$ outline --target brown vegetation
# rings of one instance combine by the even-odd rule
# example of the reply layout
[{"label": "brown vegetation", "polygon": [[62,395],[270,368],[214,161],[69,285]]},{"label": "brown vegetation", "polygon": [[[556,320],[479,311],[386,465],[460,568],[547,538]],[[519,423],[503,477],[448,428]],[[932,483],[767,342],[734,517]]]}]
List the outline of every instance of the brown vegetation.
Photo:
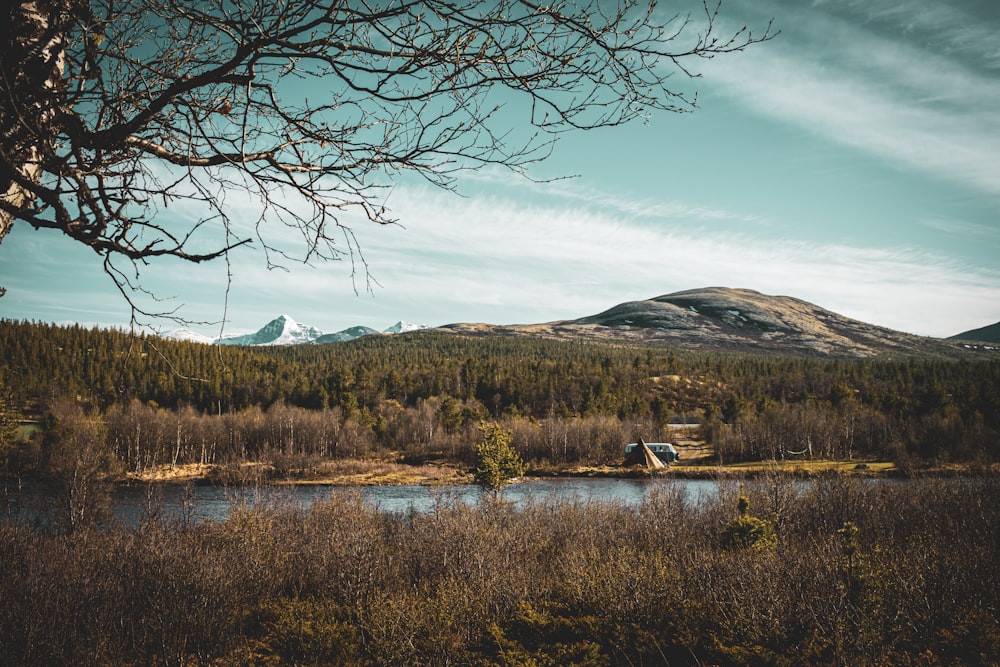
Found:
[{"label": "brown vegetation", "polygon": [[[679,486],[664,482],[638,507],[582,501],[533,501],[519,508],[486,496],[478,507],[450,501],[445,493],[429,513],[383,514],[365,505],[357,495],[344,491],[310,507],[237,508],[225,522],[194,524],[151,518],[134,527],[52,533],[11,521],[0,523],[0,663],[11,665],[636,665],[641,664],[990,665],[1000,651],[1000,510],[1000,481],[994,478],[921,479],[902,482],[833,476],[802,484],[778,475],[746,481],[744,506],[737,483],[720,482],[717,496],[691,502]],[[744,549],[724,536],[743,508],[773,525],[774,541],[765,549]]]}]

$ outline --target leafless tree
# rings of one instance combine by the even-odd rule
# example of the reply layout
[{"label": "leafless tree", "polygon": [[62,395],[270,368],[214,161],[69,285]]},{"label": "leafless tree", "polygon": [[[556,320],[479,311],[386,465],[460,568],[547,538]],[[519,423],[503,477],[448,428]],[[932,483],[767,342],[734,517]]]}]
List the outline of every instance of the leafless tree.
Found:
[{"label": "leafless tree", "polygon": [[[696,6],[669,11],[634,0],[490,0],[12,0],[0,14],[0,240],[18,219],[36,228],[54,229],[93,249],[127,299],[139,286],[140,269],[155,257],[171,256],[194,262],[210,261],[254,240],[265,251],[268,264],[348,258],[368,272],[349,223],[351,210],[377,225],[396,222],[385,207],[387,190],[401,172],[416,172],[438,187],[453,188],[458,170],[498,165],[517,171],[546,156],[560,131],[619,125],[656,110],[689,111],[697,98],[672,76],[695,77],[690,62],[742,49],[773,37],[770,24],[761,34],[745,29],[719,35],[717,0],[693,0]],[[231,205],[235,197],[253,202],[254,221],[242,220]],[[296,233],[295,252],[274,238],[286,228]]]}]

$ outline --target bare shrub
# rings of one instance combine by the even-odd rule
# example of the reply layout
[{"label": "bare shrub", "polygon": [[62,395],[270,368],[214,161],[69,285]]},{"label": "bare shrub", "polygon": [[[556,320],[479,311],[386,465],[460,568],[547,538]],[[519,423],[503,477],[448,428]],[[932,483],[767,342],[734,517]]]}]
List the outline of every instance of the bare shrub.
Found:
[{"label": "bare shrub", "polygon": [[868,482],[820,479],[809,482],[766,480],[744,486],[752,509],[777,496],[783,504],[778,549],[725,549],[719,539],[741,494],[737,483],[721,483],[717,494],[691,503],[678,486],[661,482],[639,506],[584,500],[531,499],[519,506],[488,496],[470,505],[442,491],[430,512],[382,513],[368,506],[357,492],[336,493],[306,509],[281,500],[241,504],[225,522],[181,525],[155,514],[135,528],[83,529],[66,534],[0,521],[0,663],[13,665],[256,664],[583,664],[587,665],[726,664],[909,665],[922,661],[956,665],[990,664],[1000,647],[1000,593],[990,584],[1000,578],[1000,481],[974,478]]}]

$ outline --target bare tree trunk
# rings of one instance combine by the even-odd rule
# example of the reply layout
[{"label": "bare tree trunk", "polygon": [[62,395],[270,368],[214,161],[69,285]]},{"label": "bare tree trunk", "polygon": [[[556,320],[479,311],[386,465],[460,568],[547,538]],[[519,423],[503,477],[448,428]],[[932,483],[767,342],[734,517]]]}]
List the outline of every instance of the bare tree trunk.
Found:
[{"label": "bare tree trunk", "polygon": [[17,212],[32,209],[36,198],[30,186],[39,183],[44,155],[53,144],[55,134],[48,130],[56,116],[59,100],[65,61],[65,39],[61,28],[72,12],[80,6],[79,0],[33,0],[18,2],[0,16],[0,89],[3,93],[0,103],[0,134],[0,243],[11,229]]}]

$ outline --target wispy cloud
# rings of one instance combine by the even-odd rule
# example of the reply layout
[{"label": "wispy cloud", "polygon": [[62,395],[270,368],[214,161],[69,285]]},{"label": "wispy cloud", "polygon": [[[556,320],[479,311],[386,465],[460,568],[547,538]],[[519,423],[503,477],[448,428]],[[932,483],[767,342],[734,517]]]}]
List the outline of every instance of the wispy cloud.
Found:
[{"label": "wispy cloud", "polygon": [[717,222],[744,223],[756,225],[766,225],[769,221],[759,216],[724,209],[714,206],[675,199],[667,200],[645,196],[637,196],[633,193],[611,193],[583,186],[575,178],[567,178],[551,181],[538,182],[523,178],[513,178],[509,172],[496,169],[483,169],[467,173],[464,179],[467,183],[477,183],[499,188],[506,188],[521,195],[528,192],[551,201],[555,198],[563,200],[567,206],[590,208],[596,207],[618,213],[632,219],[650,219],[708,223]]},{"label": "wispy cloud", "polygon": [[842,12],[883,26],[902,35],[915,35],[939,53],[960,57],[989,69],[1000,68],[1000,35],[997,30],[1000,14],[991,3],[943,2],[936,0],[910,0],[903,2],[896,0],[814,0],[814,6]]},{"label": "wispy cloud", "polygon": [[[765,239],[756,234],[713,231],[711,227],[678,225],[666,219],[660,224],[629,224],[610,211],[528,205],[509,199],[463,199],[429,190],[409,190],[398,193],[397,204],[410,220],[406,230],[388,244],[366,241],[385,288],[374,297],[424,304],[432,298],[453,301],[452,313],[467,313],[471,319],[510,324],[504,313],[532,313],[524,304],[540,304],[535,313],[543,319],[572,318],[596,312],[624,300],[646,298],[671,291],[709,285],[749,287],[768,293],[794,295],[853,317],[902,330],[931,335],[948,335],[986,322],[968,319],[1000,305],[1000,271],[962,265],[945,257],[907,247],[880,249],[844,244],[830,245],[791,240]],[[429,258],[416,264],[413,257]]]},{"label": "wispy cloud", "polygon": [[[876,249],[857,244],[832,245],[763,237],[755,230],[735,233],[700,223],[684,224],[671,218],[628,220],[613,206],[567,206],[559,196],[548,204],[501,196],[464,198],[432,189],[399,187],[393,197],[396,214],[407,220],[406,228],[385,228],[359,223],[356,232],[382,288],[355,294],[345,262],[297,268],[290,272],[260,270],[260,257],[252,252],[235,252],[229,314],[237,320],[226,328],[232,333],[256,328],[283,311],[302,321],[330,331],[361,323],[381,329],[400,319],[435,325],[458,321],[484,321],[499,324],[573,318],[595,313],[626,300],[647,298],[682,289],[713,285],[753,288],[766,293],[794,295],[852,317],[901,330],[930,335],[948,335],[1000,320],[1000,270],[965,265],[938,255],[906,247]],[[50,307],[60,314],[51,319],[119,323],[128,319],[113,313],[118,296],[93,286],[101,277],[91,264],[69,262],[60,267],[45,265],[63,255],[53,238],[40,245],[30,231],[16,230],[4,243],[5,284],[12,289],[0,305],[9,314],[25,296],[33,314]],[[217,263],[203,266],[164,267],[149,276],[146,286],[166,295],[175,295],[190,319],[212,321],[221,319],[226,291],[226,266]],[[25,277],[47,275],[37,295]],[[35,262],[43,264],[43,274],[32,273]],[[71,274],[74,280],[52,278]]]},{"label": "wispy cloud", "polygon": [[1000,247],[1000,229],[983,224],[952,218],[946,219],[937,217],[921,219],[918,223],[925,227],[952,235],[958,235],[970,239],[974,239],[978,242],[984,242],[994,246]]},{"label": "wispy cloud", "polygon": [[[739,57],[714,61],[705,69],[706,81],[761,114],[797,125],[835,141],[881,157],[903,167],[933,173],[984,192],[1000,193],[1000,87],[1000,81],[967,58],[958,58],[957,47],[986,49],[979,62],[994,60],[988,53],[1000,48],[997,37],[974,25],[973,18],[948,11],[946,18],[939,17],[941,3],[908,3],[906,13],[896,13],[897,3],[878,2],[868,8],[890,23],[877,26],[848,22],[823,9],[830,7],[862,12],[851,3],[818,3],[808,8],[768,5],[785,13],[779,20],[782,36]],[[939,50],[928,49],[899,23],[905,20],[923,26],[950,26]],[[978,33],[971,44],[962,41],[971,37],[968,31]]]}]

